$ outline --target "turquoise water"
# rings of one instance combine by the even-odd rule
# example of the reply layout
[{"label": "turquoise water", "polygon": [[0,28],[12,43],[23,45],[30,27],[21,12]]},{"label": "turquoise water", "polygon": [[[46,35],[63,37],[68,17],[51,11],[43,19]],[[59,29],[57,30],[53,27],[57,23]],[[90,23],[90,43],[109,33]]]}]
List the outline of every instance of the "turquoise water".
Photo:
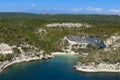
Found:
[{"label": "turquoise water", "polygon": [[0,73],[0,80],[120,80],[120,73],[89,73],[79,72],[73,69],[73,67],[76,63],[76,62],[80,60],[80,57],[76,56],[68,55],[59,55],[54,58],[49,60],[43,61],[37,61],[22,63],[16,64],[11,66],[4,70],[4,72]]}]

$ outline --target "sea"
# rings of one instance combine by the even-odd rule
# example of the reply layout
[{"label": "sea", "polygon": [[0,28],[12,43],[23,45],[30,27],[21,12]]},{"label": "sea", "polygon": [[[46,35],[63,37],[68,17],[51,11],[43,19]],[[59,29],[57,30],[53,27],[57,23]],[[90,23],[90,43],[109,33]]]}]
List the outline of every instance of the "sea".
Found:
[{"label": "sea", "polygon": [[40,60],[36,61],[26,62],[15,64],[7,68],[1,73],[0,74],[0,80],[120,80],[120,73],[90,73],[82,72],[75,70],[73,66],[77,64],[77,62],[81,60],[81,57],[76,55],[57,55],[53,58],[48,60],[38,61]]}]

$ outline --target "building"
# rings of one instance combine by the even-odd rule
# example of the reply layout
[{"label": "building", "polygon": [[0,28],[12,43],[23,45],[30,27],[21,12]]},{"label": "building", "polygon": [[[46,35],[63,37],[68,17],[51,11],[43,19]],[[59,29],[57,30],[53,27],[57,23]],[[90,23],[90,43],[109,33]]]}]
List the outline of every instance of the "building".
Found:
[{"label": "building", "polygon": [[13,52],[11,47],[7,44],[1,43],[0,46],[0,54],[12,54]]},{"label": "building", "polygon": [[81,46],[81,48],[86,48],[88,44],[92,44],[94,46],[102,48],[106,48],[106,46],[103,40],[99,39],[101,38],[97,36],[88,36],[90,37],[82,36],[78,36],[68,35],[70,36],[66,36],[65,39],[67,39],[70,43],[75,44],[80,44]]}]

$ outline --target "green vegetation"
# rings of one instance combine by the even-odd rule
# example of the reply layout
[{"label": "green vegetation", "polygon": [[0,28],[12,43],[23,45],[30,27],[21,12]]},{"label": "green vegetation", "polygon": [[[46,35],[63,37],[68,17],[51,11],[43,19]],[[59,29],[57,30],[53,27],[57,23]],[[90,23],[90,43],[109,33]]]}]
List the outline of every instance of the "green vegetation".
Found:
[{"label": "green vegetation", "polygon": [[[61,39],[67,35],[76,35],[95,36],[99,36],[103,39],[105,40],[112,35],[117,32],[119,33],[120,29],[120,16],[114,15],[83,15],[63,14],[49,15],[37,14],[19,13],[0,13],[0,43],[7,43],[10,45],[15,45],[20,46],[20,44],[24,44],[26,42],[31,45],[33,45],[40,49],[41,49],[47,52],[61,51],[61,48],[65,45],[61,45],[62,40]],[[87,28],[67,28],[63,27],[55,28],[47,28],[45,25],[49,23],[54,23],[56,22],[60,22],[60,23],[64,22],[83,23],[83,24],[86,23],[92,26],[93,27]],[[41,28],[47,30],[47,34],[45,35],[40,35],[36,33],[36,29],[37,30]],[[95,54],[91,51],[95,49],[91,48],[89,49],[84,50],[87,51],[91,52],[88,57],[89,57],[88,60],[96,60],[92,58]],[[102,60],[106,62],[110,59],[108,58],[106,58]],[[16,49],[15,51],[18,53],[20,52]],[[0,58],[1,59],[2,59],[2,55]],[[26,50],[29,50],[27,49],[23,48]],[[120,59],[116,60],[119,61]],[[78,51],[80,51],[79,49]]]},{"label": "green vegetation", "polygon": [[6,54],[4,55],[0,55],[0,61],[9,60],[10,61],[13,57],[13,55],[11,54]]}]

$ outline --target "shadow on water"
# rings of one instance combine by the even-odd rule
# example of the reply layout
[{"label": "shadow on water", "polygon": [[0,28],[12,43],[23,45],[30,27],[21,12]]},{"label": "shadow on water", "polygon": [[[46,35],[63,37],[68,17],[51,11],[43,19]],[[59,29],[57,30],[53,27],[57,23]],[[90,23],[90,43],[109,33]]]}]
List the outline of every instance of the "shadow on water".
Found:
[{"label": "shadow on water", "polygon": [[11,66],[6,69],[5,70],[3,73],[0,73],[0,80],[120,80],[120,73],[90,73],[80,72],[73,69],[73,67],[76,63],[77,62],[81,59],[80,58],[79,56],[67,55],[59,55],[55,56],[55,58],[49,60],[41,61],[35,61],[23,63],[17,64]]}]

